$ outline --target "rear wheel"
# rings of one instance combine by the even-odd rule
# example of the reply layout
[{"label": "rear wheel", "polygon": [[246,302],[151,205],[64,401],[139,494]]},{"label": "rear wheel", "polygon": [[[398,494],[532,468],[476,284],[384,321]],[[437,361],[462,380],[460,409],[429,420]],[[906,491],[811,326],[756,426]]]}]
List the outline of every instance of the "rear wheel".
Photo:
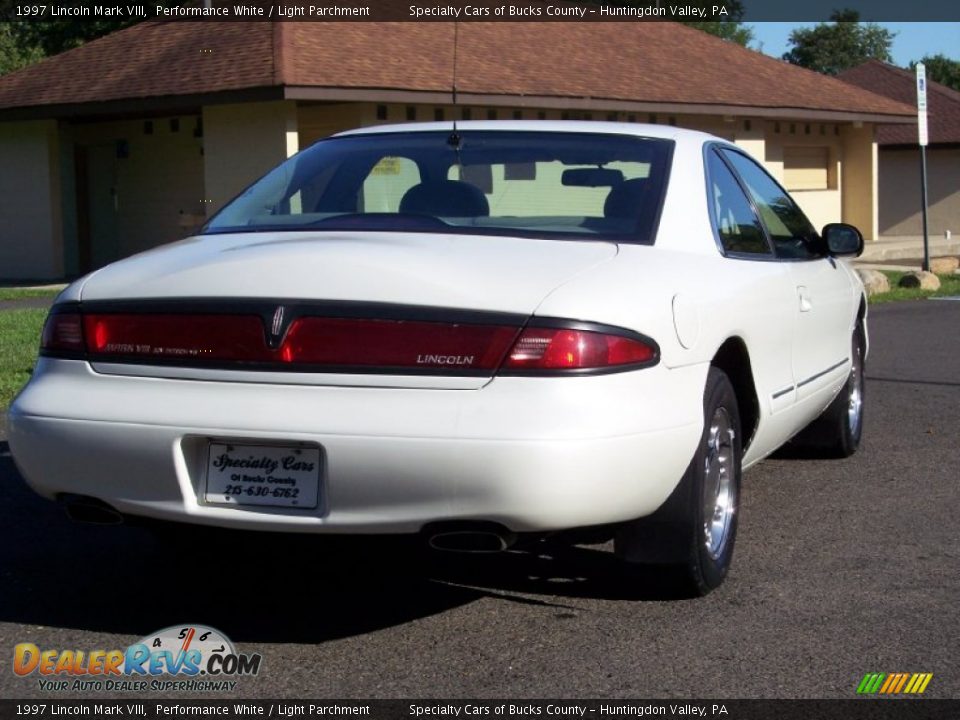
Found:
[{"label": "rear wheel", "polygon": [[839,394],[821,415],[793,439],[793,444],[827,457],[845,458],[854,454],[858,448],[862,437],[865,392],[864,375],[864,332],[862,324],[858,324],[851,341],[851,369],[847,381]]},{"label": "rear wheel", "polygon": [[629,566],[672,565],[681,570],[693,593],[704,595],[719,586],[726,577],[732,558],[737,528],[742,469],[742,453],[739,412],[734,390],[726,374],[716,368],[710,368],[704,394],[704,430],[695,454],[678,487],[664,505],[652,516],[624,523],[615,538],[615,550]]}]

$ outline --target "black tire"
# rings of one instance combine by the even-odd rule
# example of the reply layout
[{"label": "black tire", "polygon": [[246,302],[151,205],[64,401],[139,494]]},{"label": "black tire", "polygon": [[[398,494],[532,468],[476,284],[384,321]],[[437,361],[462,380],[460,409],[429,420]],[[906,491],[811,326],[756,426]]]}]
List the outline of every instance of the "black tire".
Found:
[{"label": "black tire", "polygon": [[851,340],[851,372],[842,390],[821,415],[795,437],[790,443],[821,457],[844,458],[852,456],[858,449],[862,436],[865,393],[864,372],[864,360],[865,340],[863,326],[859,322]]},{"label": "black tire", "polygon": [[[615,538],[615,551],[627,565],[627,571],[636,566],[673,566],[680,571],[690,591],[697,595],[705,595],[721,585],[727,575],[732,559],[737,529],[742,468],[741,424],[736,396],[726,373],[712,366],[708,373],[704,395],[704,429],[696,451],[680,483],[665,504],[654,515],[622,524]],[[715,520],[708,525],[708,515]]]}]

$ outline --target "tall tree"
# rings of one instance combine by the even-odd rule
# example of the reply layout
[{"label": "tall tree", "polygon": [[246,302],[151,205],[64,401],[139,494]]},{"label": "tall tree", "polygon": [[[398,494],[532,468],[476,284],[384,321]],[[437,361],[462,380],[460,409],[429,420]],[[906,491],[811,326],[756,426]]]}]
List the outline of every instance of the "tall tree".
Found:
[{"label": "tall tree", "polygon": [[836,11],[831,16],[832,23],[821,23],[812,28],[799,28],[792,31],[789,38],[792,48],[782,56],[787,62],[830,75],[836,75],[845,70],[857,66],[870,59],[892,62],[890,50],[896,34],[874,23],[861,23],[858,11],[845,9]]},{"label": "tall tree", "polygon": [[[4,7],[4,0],[0,0],[0,75],[20,68],[45,57],[71,49],[120,29],[138,23],[139,19],[124,18],[105,20],[49,20],[34,22],[14,22],[6,20],[10,15],[10,11]],[[152,0],[152,6],[170,6],[187,4],[191,0]],[[76,7],[89,5],[87,0],[60,0],[59,5]]]},{"label": "tall tree", "polygon": [[25,41],[18,31],[18,23],[0,22],[0,75],[17,70],[41,59],[44,55],[42,49]]},{"label": "tall tree", "polygon": [[708,22],[690,22],[685,24],[721,38],[738,44],[747,47],[754,38],[753,28],[737,20],[724,21]]},{"label": "tall tree", "polygon": [[52,20],[43,22],[23,23],[20,33],[23,42],[28,45],[42,48],[45,55],[54,55],[74,48],[127,26],[134,24],[137,20],[120,19],[116,20]]},{"label": "tall tree", "polygon": [[[951,59],[942,54],[924,56],[921,61],[925,64],[927,79],[945,85],[960,92],[960,61]],[[911,62],[909,66],[910,70],[915,72],[916,62]]]}]

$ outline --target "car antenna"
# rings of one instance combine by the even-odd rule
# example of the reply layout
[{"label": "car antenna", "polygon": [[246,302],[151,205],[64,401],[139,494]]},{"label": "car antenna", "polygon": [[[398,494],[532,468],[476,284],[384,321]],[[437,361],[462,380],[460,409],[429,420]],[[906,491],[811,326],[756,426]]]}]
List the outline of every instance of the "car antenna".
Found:
[{"label": "car antenna", "polygon": [[453,129],[446,142],[452,147],[456,149],[458,156],[458,166],[460,162],[459,154],[461,142],[461,137],[457,128],[457,73],[458,39],[458,22],[454,19],[454,39],[453,48],[452,81]]}]

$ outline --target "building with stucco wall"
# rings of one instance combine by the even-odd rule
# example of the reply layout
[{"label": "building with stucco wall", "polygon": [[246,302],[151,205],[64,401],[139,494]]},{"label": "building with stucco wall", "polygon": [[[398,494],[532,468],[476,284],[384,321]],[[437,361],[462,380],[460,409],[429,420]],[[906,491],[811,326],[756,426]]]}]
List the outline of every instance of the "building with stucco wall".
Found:
[{"label": "building with stucco wall", "polygon": [[[960,234],[960,93],[939,83],[928,81],[928,145],[927,149],[928,229],[930,235]],[[878,231],[882,237],[916,237],[922,235],[921,165],[917,127],[909,125],[880,125],[877,130],[878,156]],[[873,59],[840,75],[841,80],[906,104],[916,103],[916,79],[914,73]]]},{"label": "building with stucco wall", "polygon": [[348,128],[396,121],[506,118],[589,119],[668,124],[705,130],[738,143],[757,157],[789,189],[817,226],[840,219],[858,225],[869,240],[878,236],[877,123],[913,123],[910,106],[782,62],[684,26],[671,23],[460,23],[457,43],[457,106],[452,105],[453,25],[445,23],[145,22],[0,78],[0,279],[50,279],[76,276],[116,259],[189,235],[230,198],[271,167],[320,138]]}]

